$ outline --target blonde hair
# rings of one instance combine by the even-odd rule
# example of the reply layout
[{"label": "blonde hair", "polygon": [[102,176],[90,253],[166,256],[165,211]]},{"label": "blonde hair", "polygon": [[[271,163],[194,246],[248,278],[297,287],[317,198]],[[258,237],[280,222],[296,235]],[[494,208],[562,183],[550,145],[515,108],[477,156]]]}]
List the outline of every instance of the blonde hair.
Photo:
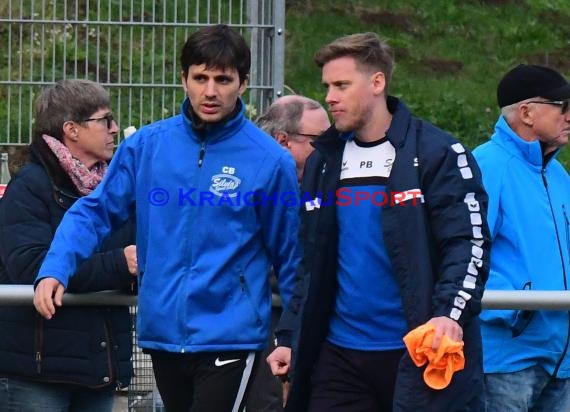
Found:
[{"label": "blonde hair", "polygon": [[321,68],[327,63],[338,58],[345,57],[352,57],[356,62],[358,68],[363,71],[382,72],[386,79],[386,91],[390,83],[394,65],[393,53],[391,48],[386,41],[373,32],[365,32],[341,37],[326,45],[316,53],[314,58],[317,66]]}]

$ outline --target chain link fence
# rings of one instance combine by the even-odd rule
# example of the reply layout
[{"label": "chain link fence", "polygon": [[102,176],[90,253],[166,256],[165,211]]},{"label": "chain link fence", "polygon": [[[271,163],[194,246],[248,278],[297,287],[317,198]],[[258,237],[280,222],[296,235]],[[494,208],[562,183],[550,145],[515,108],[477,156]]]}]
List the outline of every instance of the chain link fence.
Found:
[{"label": "chain link fence", "polygon": [[29,143],[32,128],[33,102],[39,88],[64,78],[84,78],[99,82],[111,92],[112,106],[121,129],[131,125],[137,127],[176,114],[183,97],[180,81],[179,52],[188,35],[197,28],[220,23],[227,24],[240,32],[248,42],[252,50],[252,66],[249,91],[245,95],[249,117],[254,118],[266,108],[274,98],[282,94],[283,80],[285,0],[24,0],[5,0],[0,3],[0,96],[4,104],[0,106],[0,123],[3,127],[0,137],[0,145],[24,145]]},{"label": "chain link fence", "polygon": [[[179,52],[187,37],[196,29],[209,25],[224,23],[239,31],[248,42],[252,51],[252,64],[248,91],[245,95],[248,117],[255,118],[277,97],[283,94],[285,0],[6,0],[0,2],[0,97],[3,103],[0,107],[0,146],[26,146],[30,141],[33,124],[33,103],[40,88],[62,79],[89,79],[100,83],[110,91],[112,108],[121,129],[131,125],[139,128],[144,125],[176,114],[184,96],[180,79]],[[155,386],[150,359],[136,346],[136,306],[131,308],[134,346],[133,356],[135,375],[126,394],[129,411],[155,411],[160,409],[160,401]]]}]

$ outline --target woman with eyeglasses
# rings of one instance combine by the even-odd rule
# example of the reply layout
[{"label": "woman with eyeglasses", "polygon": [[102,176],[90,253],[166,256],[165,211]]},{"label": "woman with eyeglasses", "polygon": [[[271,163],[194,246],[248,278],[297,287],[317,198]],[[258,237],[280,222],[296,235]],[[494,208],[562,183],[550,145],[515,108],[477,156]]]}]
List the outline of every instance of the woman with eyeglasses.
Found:
[{"label": "woman with eyeglasses", "polygon": [[[108,92],[99,85],[88,80],[63,80],[44,89],[35,102],[35,123],[28,163],[12,178],[0,203],[0,284],[33,284],[57,228],[65,213],[77,199],[92,192],[103,178],[112,156],[118,127],[112,116]],[[111,411],[116,387],[127,386],[132,375],[131,353],[132,349],[131,326],[128,307],[66,306],[51,320],[44,320],[30,304],[21,306],[0,306],[0,411]],[[136,281],[137,267],[133,225],[128,224],[108,238],[106,246],[80,266],[69,285],[69,291],[76,293],[116,289],[132,290]],[[70,238],[68,242],[82,242],[81,238]]]}]

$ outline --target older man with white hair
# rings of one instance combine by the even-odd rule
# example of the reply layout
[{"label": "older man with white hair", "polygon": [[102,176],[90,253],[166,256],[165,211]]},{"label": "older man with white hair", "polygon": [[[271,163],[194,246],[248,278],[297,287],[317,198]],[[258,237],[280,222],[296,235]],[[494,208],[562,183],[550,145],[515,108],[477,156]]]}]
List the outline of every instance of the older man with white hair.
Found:
[{"label": "older man with white hair", "polygon": [[[493,290],[567,290],[570,277],[570,178],[566,170],[556,159],[559,149],[567,144],[570,131],[570,85],[561,74],[547,67],[521,64],[508,72],[498,84],[497,99],[502,112],[490,141],[477,148],[474,153],[482,172],[484,184],[489,196],[488,222],[492,238],[491,265],[487,288]],[[486,399],[488,411],[570,411],[570,316],[568,311],[550,311],[486,310],[480,315],[483,344]]]}]

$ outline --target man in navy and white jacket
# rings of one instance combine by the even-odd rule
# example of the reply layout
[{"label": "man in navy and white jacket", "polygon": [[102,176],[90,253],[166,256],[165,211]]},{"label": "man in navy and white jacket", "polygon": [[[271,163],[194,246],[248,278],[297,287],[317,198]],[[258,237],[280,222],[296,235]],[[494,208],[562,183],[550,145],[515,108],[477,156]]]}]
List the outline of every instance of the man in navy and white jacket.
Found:
[{"label": "man in navy and white jacket", "polygon": [[297,259],[298,213],[295,200],[298,194],[296,171],[292,157],[269,136],[244,117],[245,106],[240,97],[246,88],[250,64],[250,51],[242,37],[224,24],[198,30],[189,37],[181,52],[182,84],[187,96],[179,115],[148,125],[120,145],[105,179],[93,194],[77,202],[64,218],[38,275],[34,302],[39,312],[48,319],[55,315],[65,289],[78,264],[95,251],[111,231],[132,214],[136,214],[139,286],[138,337],[140,347],[151,354],[158,387],[167,410],[177,411],[202,410],[221,412],[243,409],[244,397],[252,369],[267,341],[271,307],[271,292],[268,275],[271,265],[275,270],[285,305],[291,296]]},{"label": "man in navy and white jacket", "polygon": [[[556,158],[560,148],[567,144],[570,131],[570,85],[561,74],[547,67],[522,64],[510,70],[498,85],[497,96],[501,114],[490,141],[477,148],[474,154],[481,168],[484,184],[489,196],[488,221],[493,241],[491,257],[491,269],[487,286],[490,290],[567,290],[570,279],[570,176]],[[568,311],[539,310],[535,311],[500,310],[486,310],[481,314],[484,355],[485,389],[488,411],[570,411],[570,320]]]},{"label": "man in navy and white jacket", "polygon": [[[303,202],[301,237],[304,255],[299,271],[301,291],[285,313],[278,335],[280,345],[293,344],[292,386],[285,410],[293,412],[349,411],[479,411],[483,408],[482,393],[481,339],[478,316],[489,263],[489,235],[486,220],[487,199],[478,167],[469,151],[449,134],[413,116],[402,102],[387,95],[393,69],[390,47],[374,33],[361,33],[340,38],[325,46],[317,54],[315,60],[322,69],[322,80],[327,89],[326,101],[335,121],[335,125],[314,142],[315,150],[307,161],[301,189]],[[435,329],[433,347],[438,348],[443,334],[453,341],[464,341],[465,368],[454,374],[448,387],[438,390],[428,387],[423,379],[424,368],[417,368],[406,351],[403,338],[409,331],[427,323]],[[281,345],[268,358],[275,374],[289,373],[291,350]]]}]

